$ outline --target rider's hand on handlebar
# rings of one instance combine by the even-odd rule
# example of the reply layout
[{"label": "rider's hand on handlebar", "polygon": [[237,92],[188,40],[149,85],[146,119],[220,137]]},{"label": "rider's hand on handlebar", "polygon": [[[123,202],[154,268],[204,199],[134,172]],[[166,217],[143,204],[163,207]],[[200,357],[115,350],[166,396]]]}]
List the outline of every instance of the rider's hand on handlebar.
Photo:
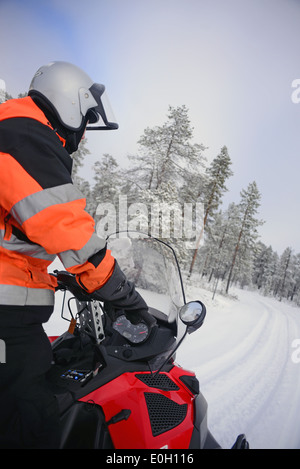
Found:
[{"label": "rider's hand on handlebar", "polygon": [[91,293],[84,290],[84,286],[78,282],[75,276],[66,272],[56,272],[56,276],[58,284],[58,288],[67,289],[73,293],[77,299],[83,301],[98,300],[105,303],[105,310],[113,322],[120,314],[125,314],[128,320],[133,324],[137,324],[142,320],[151,328],[156,324],[156,320],[148,311],[148,307],[141,295],[137,292],[133,283],[128,280],[116,262],[113,273],[104,286]]},{"label": "rider's hand on handlebar", "polygon": [[118,265],[117,261],[115,261],[114,271],[106,283],[100,288],[89,294],[91,298],[105,302],[107,314],[112,318],[119,316],[122,310],[121,314],[125,314],[129,321],[136,324],[142,320],[151,328],[156,324],[156,320],[148,312],[148,306],[140,294],[136,291],[135,286],[132,282],[128,281],[125,275]]},{"label": "rider's hand on handlebar", "polygon": [[148,311],[144,310],[139,310],[141,311],[131,311],[125,312],[125,314],[128,320],[133,324],[138,324],[140,321],[144,321],[149,327],[150,328],[154,327],[156,324],[156,320]]},{"label": "rider's hand on handlebar", "polygon": [[126,318],[133,324],[137,324],[143,321],[147,324],[150,329],[156,325],[156,319],[145,309],[127,311],[125,310],[115,309],[111,303],[105,301],[104,307],[106,312],[110,318],[113,323],[120,315],[125,314]]}]

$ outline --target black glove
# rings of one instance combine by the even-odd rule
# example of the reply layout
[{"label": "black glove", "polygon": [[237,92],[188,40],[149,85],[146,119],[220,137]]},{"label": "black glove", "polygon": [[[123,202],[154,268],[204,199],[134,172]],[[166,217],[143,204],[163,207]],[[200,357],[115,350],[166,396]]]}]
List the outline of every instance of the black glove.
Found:
[{"label": "black glove", "polygon": [[148,313],[148,307],[146,303],[139,293],[137,292],[133,283],[127,280],[125,275],[120,268],[116,260],[114,270],[111,276],[104,286],[90,294],[90,298],[102,301],[105,303],[105,310],[113,322],[120,314],[125,314],[129,321],[136,325],[141,320],[144,320],[149,327],[152,327],[157,323],[154,317]]},{"label": "black glove", "polygon": [[150,330],[153,327],[157,324],[156,319],[149,313],[147,309],[137,310],[127,310],[115,309],[110,302],[104,302],[104,308],[106,312],[110,318],[112,322],[116,321],[119,316],[125,314],[126,318],[133,324],[137,324],[143,320],[148,326]]},{"label": "black glove", "polygon": [[55,276],[57,279],[57,284],[56,291],[59,290],[68,290],[80,301],[90,301],[90,294],[83,289],[78,283],[74,275],[65,271],[55,271]]},{"label": "black glove", "polygon": [[80,301],[89,301],[93,299],[104,302],[106,311],[113,322],[120,314],[125,314],[129,321],[136,324],[143,319],[150,328],[156,324],[155,318],[148,313],[148,306],[140,294],[136,291],[133,283],[127,280],[125,275],[120,268],[116,260],[114,270],[111,276],[104,286],[91,293],[86,292],[83,286],[80,286],[74,275],[64,271],[60,272],[56,271],[56,275],[58,283],[58,289],[65,289],[66,286],[75,296]]}]

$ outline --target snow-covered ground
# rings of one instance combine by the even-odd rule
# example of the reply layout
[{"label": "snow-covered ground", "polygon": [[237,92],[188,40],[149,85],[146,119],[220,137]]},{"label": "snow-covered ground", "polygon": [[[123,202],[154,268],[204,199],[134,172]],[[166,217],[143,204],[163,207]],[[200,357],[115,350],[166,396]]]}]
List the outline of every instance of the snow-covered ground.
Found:
[{"label": "snow-covered ground", "polygon": [[[194,286],[187,288],[187,300],[200,299],[207,305],[207,314],[205,322],[201,329],[188,336],[177,353],[176,360],[181,366],[195,372],[200,382],[201,389],[208,403],[208,423],[211,431],[223,448],[230,448],[239,433],[245,433],[252,449],[279,449],[300,448],[300,363],[292,359],[296,351],[294,347],[296,339],[300,339],[300,309],[274,299],[261,296],[257,293],[243,290],[231,289],[231,296],[216,295],[213,301],[211,292]],[[59,292],[54,314],[45,326],[46,332],[50,335],[56,335],[65,331],[69,325],[60,317],[61,296]]]},{"label": "snow-covered ground", "polygon": [[295,339],[300,339],[300,309],[253,292],[234,289],[230,291],[237,299],[217,295],[212,302],[212,292],[194,287],[187,289],[189,299],[201,299],[207,306],[207,317],[202,329],[189,336],[177,354],[177,361],[183,366],[195,371],[200,383],[201,389],[208,402],[208,424],[215,437],[224,448],[230,448],[239,433],[245,433],[252,449],[281,449],[300,448],[300,370],[295,347]]}]

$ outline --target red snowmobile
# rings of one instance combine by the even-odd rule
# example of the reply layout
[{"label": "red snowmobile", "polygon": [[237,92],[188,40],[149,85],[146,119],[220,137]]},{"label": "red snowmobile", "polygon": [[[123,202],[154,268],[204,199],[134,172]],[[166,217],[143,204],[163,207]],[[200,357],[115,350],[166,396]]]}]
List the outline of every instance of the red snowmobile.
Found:
[{"label": "red snowmobile", "polygon": [[[61,417],[61,449],[212,449],[221,447],[207,428],[207,403],[199,389],[199,383],[194,373],[181,368],[175,361],[176,351],[186,336],[202,326],[207,310],[201,301],[186,302],[182,278],[175,252],[171,246],[150,236],[126,232],[108,237],[108,245],[128,279],[132,281],[149,306],[149,312],[156,318],[156,325],[150,329],[144,321],[132,325],[123,312],[119,311],[116,320],[112,321],[105,310],[106,305],[89,298],[79,289],[72,275],[62,271],[55,271],[59,289],[64,291],[62,317],[70,322],[68,331],[58,337],[49,337],[52,343],[54,362],[48,374],[48,380],[58,400]],[[244,435],[239,435],[232,448],[246,450],[249,446]],[[67,304],[70,318],[66,318],[65,308]]]}]

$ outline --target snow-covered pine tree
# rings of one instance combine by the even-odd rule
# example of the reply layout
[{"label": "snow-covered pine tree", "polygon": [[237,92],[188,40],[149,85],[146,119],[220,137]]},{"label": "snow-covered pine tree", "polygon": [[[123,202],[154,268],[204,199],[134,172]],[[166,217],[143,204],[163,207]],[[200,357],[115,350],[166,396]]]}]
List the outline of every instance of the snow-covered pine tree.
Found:
[{"label": "snow-covered pine tree", "polygon": [[188,109],[184,105],[177,107],[169,106],[167,120],[163,125],[145,129],[143,134],[138,141],[140,150],[138,155],[132,155],[128,157],[132,164],[132,168],[127,171],[128,177],[137,182],[139,186],[149,190],[157,190],[164,183],[172,182],[175,187],[180,187],[185,180],[189,178],[189,174],[194,174],[196,170],[198,173],[203,160],[203,154],[204,146],[196,143],[192,143],[193,132],[188,115]]},{"label": "snow-covered pine tree", "polygon": [[1,103],[5,102],[7,98],[6,97],[6,85],[4,80],[0,78],[0,103]]},{"label": "snow-covered pine tree", "polygon": [[109,154],[104,154],[101,160],[97,161],[93,167],[95,184],[92,190],[93,207],[92,214],[96,222],[97,232],[100,236],[105,236],[119,229],[118,222],[119,218],[117,215],[119,208],[119,197],[122,192],[122,180],[121,171],[115,158]]},{"label": "snow-covered pine tree", "polygon": [[297,305],[300,305],[300,253],[293,255],[292,262],[292,267],[293,271],[292,276],[292,283],[291,288],[289,294],[289,298],[291,301],[295,301]]},{"label": "snow-covered pine tree", "polygon": [[107,202],[116,203],[119,195],[121,191],[121,177],[120,173],[119,166],[115,158],[109,154],[104,154],[101,160],[96,162],[93,167],[95,184],[93,188],[93,196],[95,200],[96,204],[100,202],[102,203]]},{"label": "snow-covered pine tree", "polygon": [[[300,305],[300,254],[294,254],[291,247],[287,247],[280,256],[269,247],[266,251],[262,251],[263,260],[260,264],[264,264],[264,273],[261,278],[263,295],[271,295],[281,300],[285,298],[296,303],[298,305]],[[257,261],[256,259],[253,279],[257,278]],[[259,281],[253,283],[258,285]]]},{"label": "snow-covered pine tree", "polygon": [[206,234],[206,240],[203,246],[199,250],[199,254],[197,264],[197,270],[202,273],[202,276],[207,276],[209,283],[213,276],[217,274],[216,271],[219,270],[220,264],[220,259],[222,251],[222,247],[226,234],[227,229],[225,219],[224,221],[225,215],[221,210],[215,214],[214,222],[208,227]]},{"label": "snow-covered pine tree", "polygon": [[[258,226],[264,223],[256,218],[261,196],[258,190],[256,182],[254,181],[248,185],[247,189],[241,191],[241,200],[239,205],[240,211],[240,222],[237,236],[235,241],[235,245],[232,257],[228,278],[226,288],[226,293],[228,293],[232,278],[233,273],[237,260],[241,262],[245,261],[249,262],[247,256],[251,256],[253,253],[253,247],[258,235],[257,230]],[[242,252],[243,256],[238,255]]]},{"label": "snow-covered pine tree", "polygon": [[86,206],[85,210],[91,215],[93,216],[94,208],[93,210],[94,204],[94,200],[92,196],[92,192],[91,187],[89,181],[88,181],[83,178],[79,176],[75,176],[75,183],[78,188],[86,199]]},{"label": "snow-covered pine tree", "polygon": [[76,184],[76,179],[79,175],[79,168],[83,168],[83,163],[85,156],[90,154],[90,152],[88,148],[87,147],[87,139],[82,139],[78,147],[77,151],[75,151],[72,155],[73,162],[72,171],[72,177],[75,184]]},{"label": "snow-covered pine tree", "polygon": [[280,302],[283,297],[288,297],[288,294],[292,280],[291,262],[292,258],[292,251],[291,247],[287,247],[284,251],[280,257],[279,264],[279,276],[280,280],[278,283],[276,291],[276,295],[278,295]]},{"label": "snow-covered pine tree", "polygon": [[204,183],[203,192],[201,197],[204,205],[204,217],[202,230],[198,235],[198,242],[194,250],[189,270],[189,275],[191,275],[197,256],[200,243],[203,236],[204,230],[211,217],[215,214],[221,202],[222,195],[227,191],[226,181],[233,173],[230,168],[231,164],[231,160],[226,146],[223,146],[220,152],[213,160],[210,166],[206,170],[206,177]]},{"label": "snow-covered pine tree", "polygon": [[[186,106],[173,107],[169,106],[167,120],[163,125],[145,129],[139,140],[139,154],[134,156],[128,156],[132,166],[126,170],[126,194],[130,203],[141,202],[148,205],[148,224],[151,234],[157,235],[159,227],[159,236],[179,246],[180,255],[184,255],[185,244],[183,231],[179,233],[183,220],[184,203],[196,203],[202,190],[203,182],[204,162],[205,158],[203,154],[204,146],[193,142],[193,130],[190,123]],[[153,227],[153,219],[157,225]],[[168,212],[171,216],[168,219]],[[154,213],[160,210],[158,214]]]},{"label": "snow-covered pine tree", "polygon": [[255,246],[254,251],[253,268],[252,281],[253,285],[257,287],[258,290],[262,289],[266,284],[268,278],[270,266],[272,266],[273,260],[273,251],[271,246],[267,246],[259,240]]},{"label": "snow-covered pine tree", "polygon": [[221,221],[221,225],[217,224],[218,217],[215,216],[213,224],[208,228],[208,232],[214,232],[214,245],[212,249],[214,254],[211,263],[212,272],[216,278],[220,278],[224,279],[228,270],[230,265],[230,261],[234,247],[234,241],[236,237],[237,228],[239,220],[239,208],[235,203],[231,203],[222,215]]},{"label": "snow-covered pine tree", "polygon": [[262,289],[262,293],[266,296],[273,295],[274,293],[275,285],[279,282],[278,271],[279,258],[278,253],[274,251],[271,247],[270,250],[269,255],[270,257],[266,265],[264,275]]}]

